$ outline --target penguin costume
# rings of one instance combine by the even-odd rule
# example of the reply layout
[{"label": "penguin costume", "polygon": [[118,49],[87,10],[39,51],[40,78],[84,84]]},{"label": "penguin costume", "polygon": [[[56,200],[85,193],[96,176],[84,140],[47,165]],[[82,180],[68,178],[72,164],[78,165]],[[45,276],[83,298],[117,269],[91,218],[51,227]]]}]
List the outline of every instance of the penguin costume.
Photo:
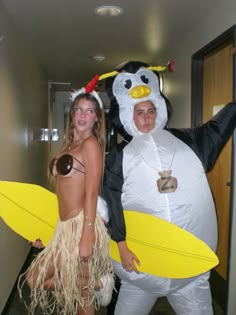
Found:
[{"label": "penguin costume", "polygon": [[[236,123],[236,102],[229,103],[215,116],[209,121],[196,128],[178,129],[167,128],[168,119],[171,113],[171,105],[167,99],[160,90],[160,82],[158,73],[149,69],[147,64],[139,61],[130,61],[115,69],[118,73],[115,77],[106,79],[105,88],[111,100],[110,117],[118,132],[124,137],[124,141],[116,146],[108,155],[106,159],[103,188],[103,196],[107,203],[109,211],[109,227],[112,239],[119,244],[125,243],[126,235],[126,228],[123,213],[123,209],[131,209],[158,217],[174,224],[188,231],[203,241],[215,252],[217,244],[217,223],[215,206],[206,174],[213,166],[221,150],[234,130]],[[115,315],[148,315],[159,297],[166,296],[177,315],[213,315],[211,292],[209,284],[209,272],[190,278],[178,279],[164,278],[134,271],[128,271],[123,265],[113,261],[114,271],[121,281],[121,286],[115,309]],[[133,119],[133,114],[135,105],[149,100],[156,108],[155,126],[151,131],[146,133],[138,130]],[[159,184],[166,171],[171,180],[168,185]],[[135,227],[142,233],[142,226]]]}]

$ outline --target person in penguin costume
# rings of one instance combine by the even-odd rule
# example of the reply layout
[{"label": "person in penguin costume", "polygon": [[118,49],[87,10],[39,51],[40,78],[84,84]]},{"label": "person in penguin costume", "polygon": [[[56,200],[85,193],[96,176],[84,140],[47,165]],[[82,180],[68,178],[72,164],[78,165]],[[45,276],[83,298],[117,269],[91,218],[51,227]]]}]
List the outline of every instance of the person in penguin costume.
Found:
[{"label": "person in penguin costume", "polygon": [[[209,283],[210,271],[191,278],[178,279],[164,278],[140,272],[136,264],[143,264],[131,249],[126,245],[126,230],[123,209],[131,209],[152,215],[168,221],[188,231],[204,242],[215,252],[217,244],[217,222],[214,202],[207,179],[206,174],[213,166],[221,150],[234,130],[236,123],[236,103],[232,102],[226,105],[219,113],[206,123],[195,128],[179,129],[172,129],[167,127],[168,119],[171,113],[171,105],[167,99],[160,90],[160,83],[158,73],[149,69],[147,64],[139,61],[130,61],[116,68],[117,73],[115,77],[106,79],[105,86],[106,91],[111,100],[110,117],[118,132],[124,137],[124,141],[116,146],[108,155],[106,159],[103,188],[103,196],[107,203],[109,211],[109,229],[113,240],[117,242],[121,259],[121,263],[113,261],[114,271],[121,281],[121,285],[115,309],[115,315],[148,315],[159,297],[166,296],[177,315],[213,315],[212,301]],[[148,104],[155,116],[152,130],[140,129],[134,114],[134,110],[139,103]],[[167,171],[172,182],[167,189],[157,184],[163,175],[163,171]],[[135,227],[142,233],[142,226]]]}]

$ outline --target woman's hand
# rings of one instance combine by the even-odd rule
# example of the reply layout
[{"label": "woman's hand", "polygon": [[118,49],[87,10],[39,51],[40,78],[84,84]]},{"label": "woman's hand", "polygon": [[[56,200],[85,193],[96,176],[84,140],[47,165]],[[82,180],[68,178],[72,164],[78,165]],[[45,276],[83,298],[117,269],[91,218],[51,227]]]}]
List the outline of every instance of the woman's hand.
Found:
[{"label": "woman's hand", "polygon": [[125,241],[118,243],[118,246],[120,254],[121,262],[123,267],[126,271],[130,272],[134,271],[138,273],[139,272],[135,264],[141,265],[140,261],[139,260],[135,254],[131,251],[129,249]]},{"label": "woman's hand", "polygon": [[95,237],[94,228],[91,226],[84,228],[83,231],[79,245],[79,253],[81,261],[82,261],[86,262],[92,255],[95,241]]},{"label": "woman's hand", "polygon": [[40,249],[44,248],[44,246],[41,240],[39,239],[37,239],[33,242],[29,242],[31,245],[32,246],[38,249]]}]

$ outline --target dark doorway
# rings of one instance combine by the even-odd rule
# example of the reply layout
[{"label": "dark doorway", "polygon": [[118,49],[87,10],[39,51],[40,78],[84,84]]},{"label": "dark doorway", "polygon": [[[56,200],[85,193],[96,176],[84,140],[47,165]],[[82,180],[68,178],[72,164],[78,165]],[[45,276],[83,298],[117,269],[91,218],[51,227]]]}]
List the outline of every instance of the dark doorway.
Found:
[{"label": "dark doorway", "polygon": [[[192,94],[191,121],[192,127],[196,126],[210,119],[222,106],[235,99],[236,91],[235,73],[236,63],[235,45],[236,41],[236,26],[234,25],[229,29],[197,52],[192,57]],[[233,205],[233,195],[234,187],[233,183],[234,165],[233,161],[234,157],[233,150],[234,145],[234,140],[230,139],[220,155],[214,167],[208,174],[208,179],[212,190],[216,205],[219,230],[219,237],[217,253],[220,263],[212,272],[211,281],[212,295],[221,305],[226,312],[228,299],[228,285],[230,269],[230,249],[232,225]]]}]

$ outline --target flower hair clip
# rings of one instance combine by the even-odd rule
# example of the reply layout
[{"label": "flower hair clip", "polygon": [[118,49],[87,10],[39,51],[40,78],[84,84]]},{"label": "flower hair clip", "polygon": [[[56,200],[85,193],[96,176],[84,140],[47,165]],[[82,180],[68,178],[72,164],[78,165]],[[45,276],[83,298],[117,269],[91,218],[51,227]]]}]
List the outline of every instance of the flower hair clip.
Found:
[{"label": "flower hair clip", "polygon": [[98,94],[95,90],[96,85],[98,80],[99,80],[99,75],[95,75],[93,79],[84,87],[71,93],[71,95],[70,99],[73,101],[75,100],[78,95],[83,94],[90,94],[94,96],[98,102],[101,109],[103,108],[103,104],[101,99]]}]

